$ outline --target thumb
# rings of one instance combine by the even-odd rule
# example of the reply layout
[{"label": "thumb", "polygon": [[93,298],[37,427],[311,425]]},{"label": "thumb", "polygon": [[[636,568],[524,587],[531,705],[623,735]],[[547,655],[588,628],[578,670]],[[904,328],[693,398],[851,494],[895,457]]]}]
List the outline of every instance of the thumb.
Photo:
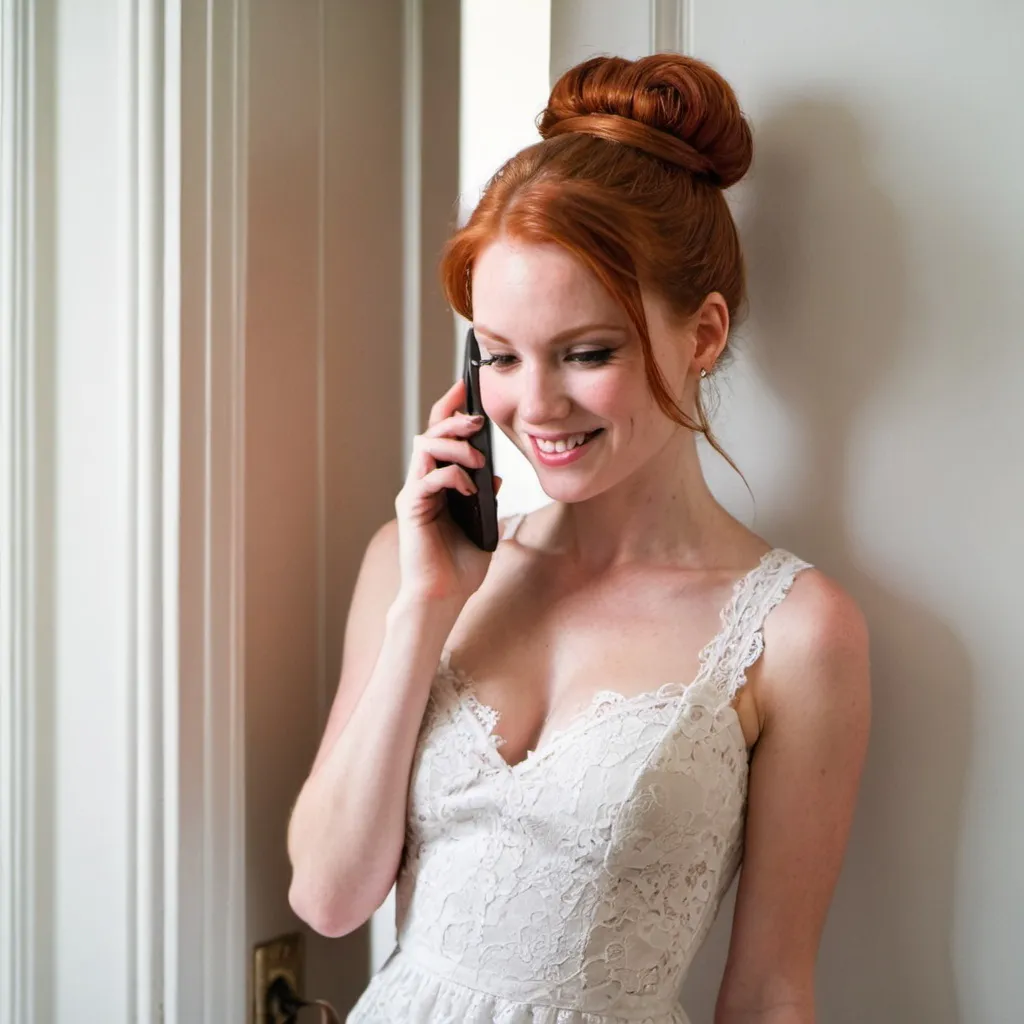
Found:
[{"label": "thumb", "polygon": [[496,496],[500,489],[502,482],[502,478],[496,475],[493,476],[494,486],[494,492]]}]

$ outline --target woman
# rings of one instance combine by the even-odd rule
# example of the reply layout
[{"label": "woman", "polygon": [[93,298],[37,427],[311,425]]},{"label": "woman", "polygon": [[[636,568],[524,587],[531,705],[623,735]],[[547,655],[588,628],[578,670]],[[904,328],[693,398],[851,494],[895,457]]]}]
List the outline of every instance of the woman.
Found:
[{"label": "woman", "polygon": [[543,141],[516,154],[493,178],[468,224],[449,241],[441,270],[452,308],[472,320],[482,353],[481,390],[488,416],[531,461],[551,504],[503,522],[503,539],[492,556],[467,542],[445,512],[444,489],[473,487],[465,468],[481,465],[467,438],[481,426],[460,414],[461,379],[433,407],[389,521],[368,545],[350,608],[340,686],[315,764],[297,800],[289,830],[294,911],[324,935],[345,935],[367,920],[397,880],[398,945],[349,1016],[349,1022],[682,1023],[678,989],[742,860],[728,961],[718,1000],[715,1024],[812,1024],[816,952],[851,823],[869,729],[868,637],[862,613],[833,579],[743,526],[714,499],[700,470],[696,433],[721,451],[708,426],[700,385],[727,362],[729,333],[744,299],[743,258],[723,190],[741,178],[752,160],[751,133],[729,85],[705,63],[670,53],[633,61],[597,56],[561,76],[538,123]]}]

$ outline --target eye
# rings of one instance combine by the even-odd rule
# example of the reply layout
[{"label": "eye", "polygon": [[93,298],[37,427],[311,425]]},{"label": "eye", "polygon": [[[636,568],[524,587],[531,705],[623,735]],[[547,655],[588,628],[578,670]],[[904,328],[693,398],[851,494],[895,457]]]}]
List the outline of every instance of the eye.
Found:
[{"label": "eye", "polygon": [[[568,360],[587,365],[602,365],[610,360],[612,349],[600,349],[573,353],[568,356]],[[488,358],[479,360],[479,366],[493,365],[497,367],[507,367],[516,357],[506,354],[497,354]]]},{"label": "eye", "polygon": [[586,364],[599,365],[607,362],[612,354],[612,350],[608,349],[602,349],[598,350],[591,350],[572,354],[569,358]]}]

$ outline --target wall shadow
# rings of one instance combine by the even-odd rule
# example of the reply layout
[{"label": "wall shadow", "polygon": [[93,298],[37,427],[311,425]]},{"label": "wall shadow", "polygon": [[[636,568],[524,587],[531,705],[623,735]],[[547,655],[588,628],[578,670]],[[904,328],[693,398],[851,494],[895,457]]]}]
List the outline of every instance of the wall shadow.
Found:
[{"label": "wall shadow", "polygon": [[[847,517],[857,484],[851,464],[852,439],[873,391],[884,386],[893,366],[913,355],[908,323],[908,278],[905,241],[898,211],[875,179],[866,134],[844,101],[820,95],[792,99],[767,112],[755,125],[755,161],[737,212],[749,275],[750,315],[740,334],[743,353],[798,422],[806,463],[786,495],[784,516],[764,525],[764,534],[812,561],[855,597],[868,619],[871,636],[873,700],[872,735],[848,851],[823,937],[817,976],[819,1016],[833,1024],[918,1021],[953,1024],[961,1021],[951,955],[958,845],[964,816],[965,776],[970,755],[974,682],[965,644],[952,623],[945,622],[928,607],[928,594],[897,592],[860,564]],[[683,1001],[695,1024],[710,1024],[726,952],[735,885],[707,942],[692,966]]]}]

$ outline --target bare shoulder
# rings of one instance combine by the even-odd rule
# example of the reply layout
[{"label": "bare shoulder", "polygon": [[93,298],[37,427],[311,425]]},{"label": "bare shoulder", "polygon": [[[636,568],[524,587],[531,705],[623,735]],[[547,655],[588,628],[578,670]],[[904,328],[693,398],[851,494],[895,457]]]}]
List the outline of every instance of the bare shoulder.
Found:
[{"label": "bare shoulder", "polygon": [[377,613],[388,608],[398,594],[401,583],[399,540],[399,525],[396,518],[391,518],[376,529],[366,545],[354,593],[360,598],[360,603],[373,605],[372,612]]},{"label": "bare shoulder", "polygon": [[728,958],[718,1002],[721,1011],[742,1007],[744,1020],[750,1012],[778,1005],[781,992],[790,1003],[806,1005],[812,1019],[814,970],[821,934],[846,847],[867,748],[870,714],[868,635],[864,616],[853,597],[836,581],[817,568],[805,568],[794,576],[787,596],[765,618],[758,710],[764,720],[752,757],[745,824],[743,866],[738,889]]},{"label": "bare shoulder", "polygon": [[393,517],[380,525],[371,537],[368,546],[368,551],[381,558],[388,556],[394,559],[394,569],[398,570],[399,526],[397,518]]},{"label": "bare shoulder", "polygon": [[868,697],[870,651],[868,625],[864,613],[854,598],[839,582],[815,566],[796,573],[786,596],[764,620],[764,650],[759,691],[764,711],[781,710],[792,703],[837,701],[837,708],[847,706],[850,699],[860,702]]}]

